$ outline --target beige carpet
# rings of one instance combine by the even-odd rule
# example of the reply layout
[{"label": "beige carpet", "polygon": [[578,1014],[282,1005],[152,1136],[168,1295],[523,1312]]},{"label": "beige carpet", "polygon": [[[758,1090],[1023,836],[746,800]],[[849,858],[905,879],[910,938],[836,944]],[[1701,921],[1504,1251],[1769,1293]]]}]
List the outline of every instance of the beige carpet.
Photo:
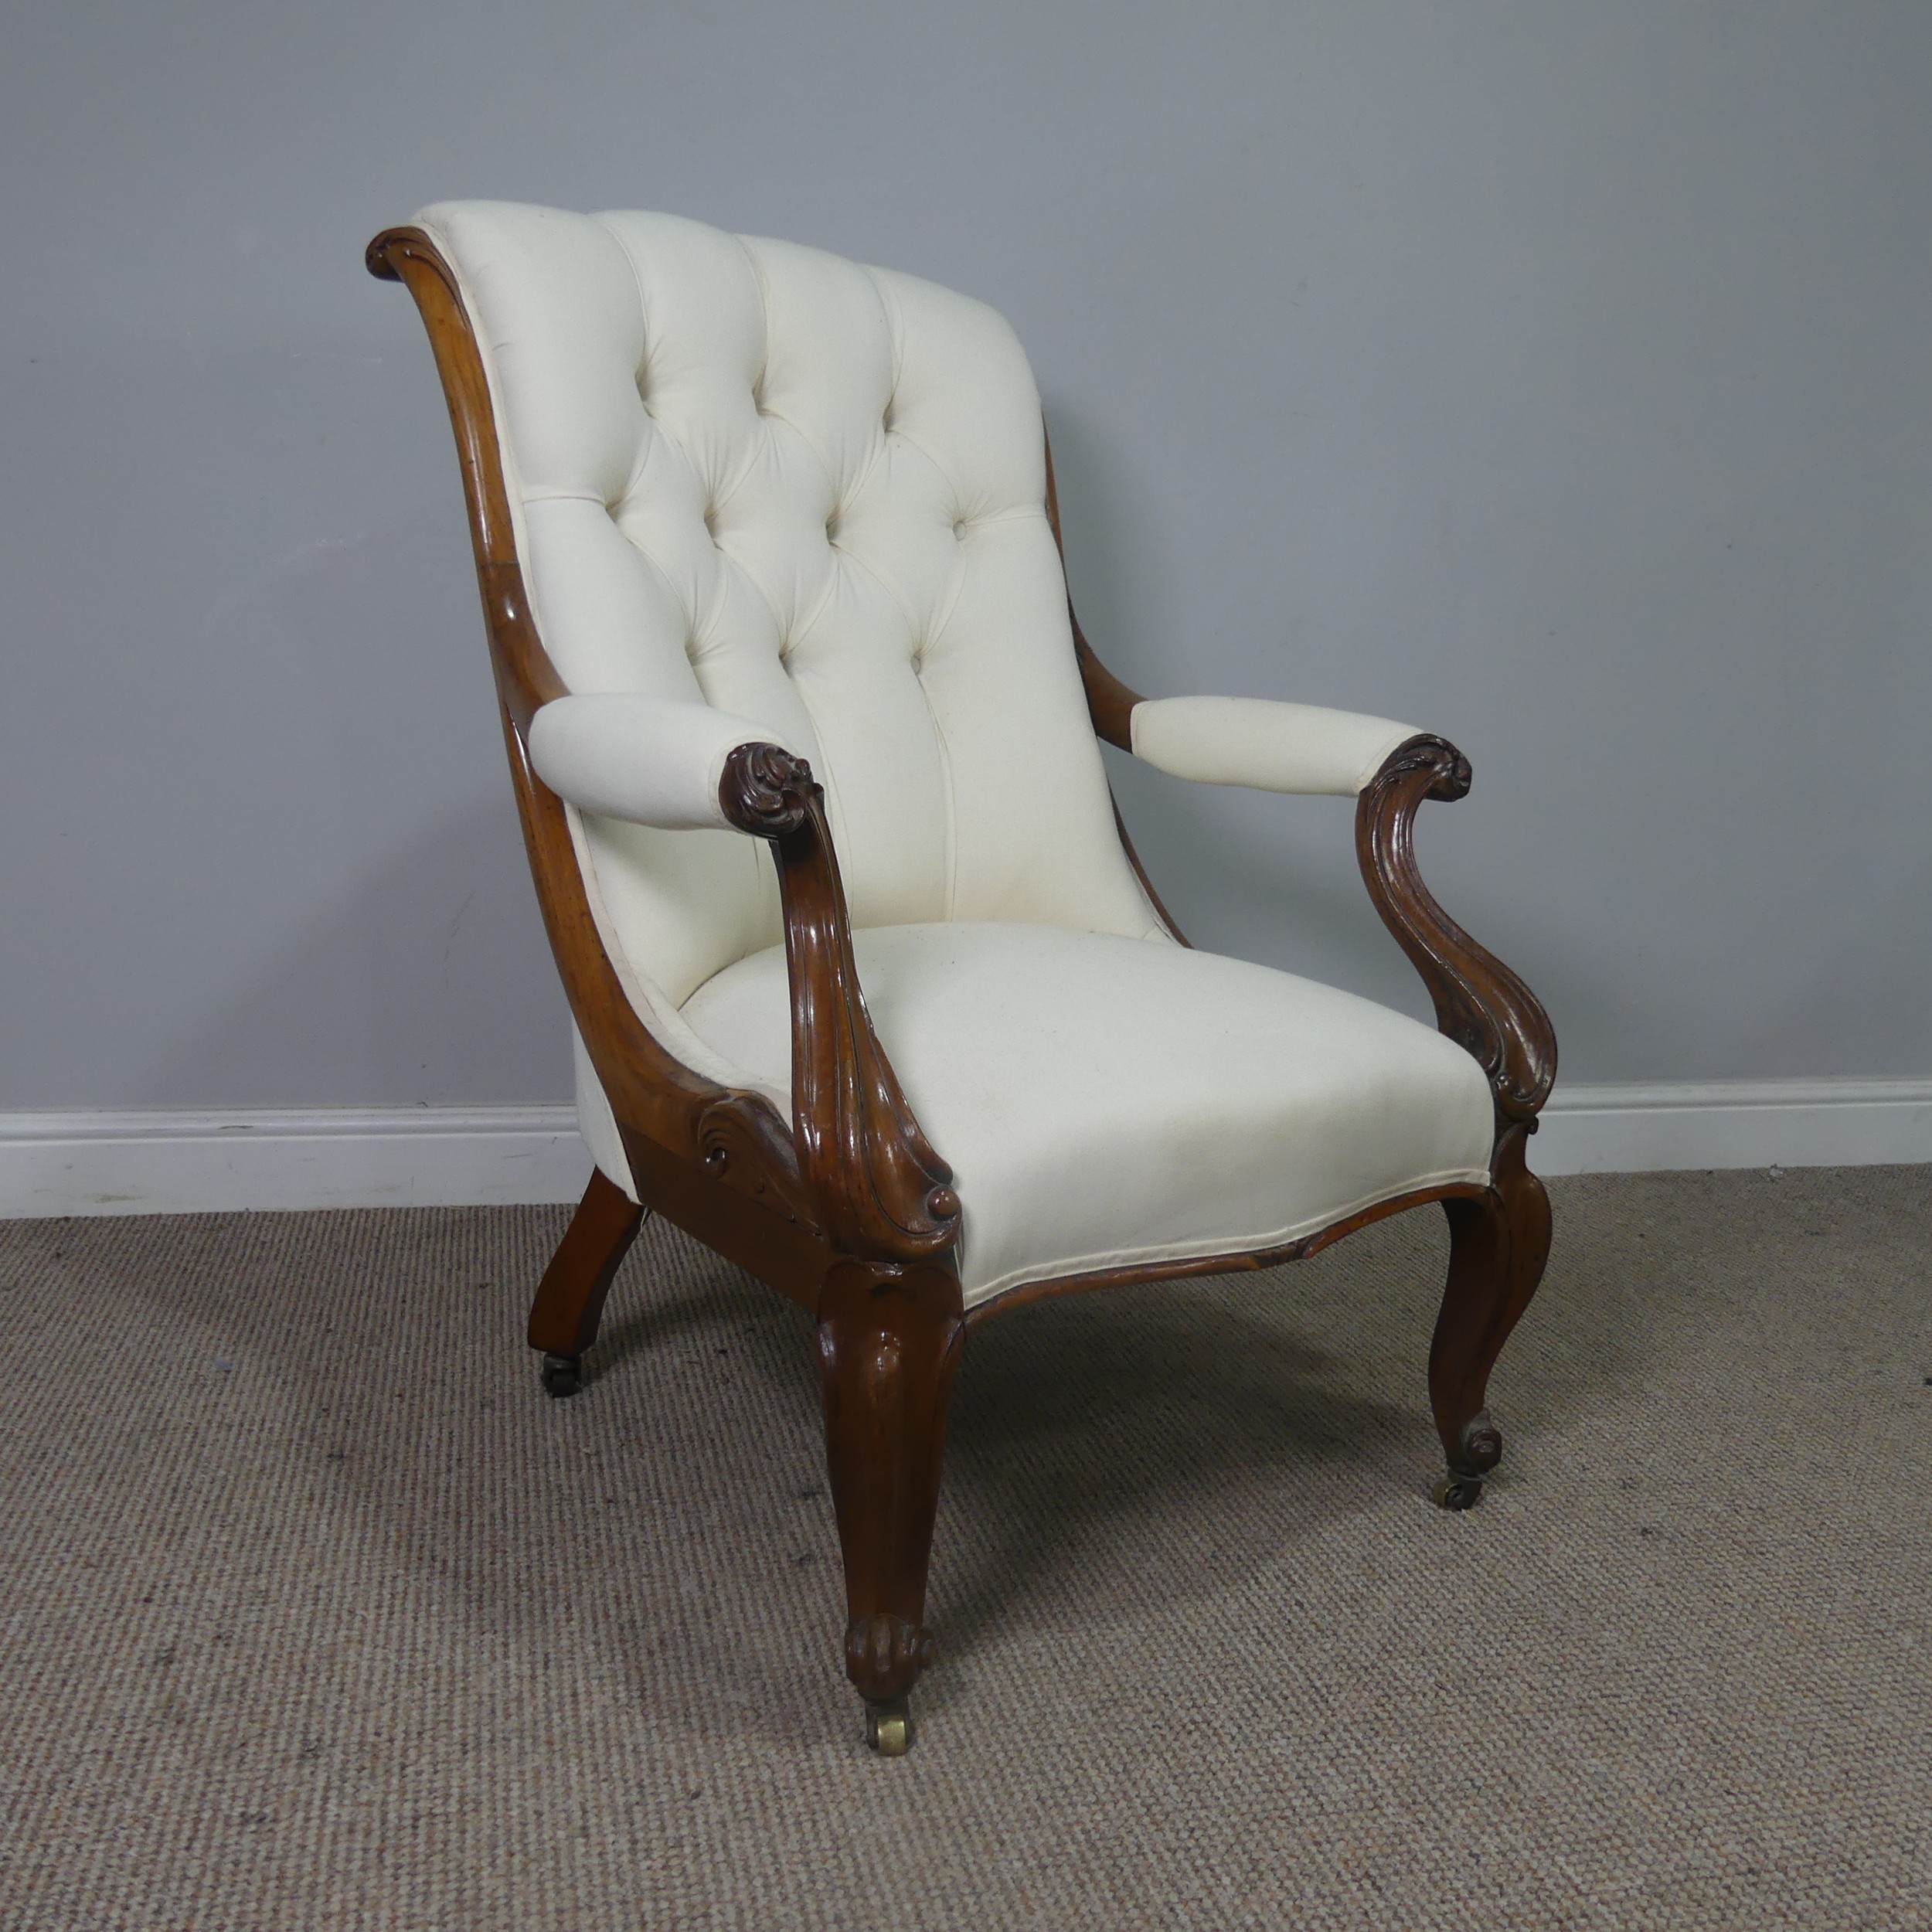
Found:
[{"label": "beige carpet", "polygon": [[525,1298],[563,1216],[535,1209],[17,1223],[0,1228],[0,1927],[17,1928],[1172,1927],[1876,1927],[1932,1926],[1932,1169],[1560,1182],[1553,1270],[1495,1381],[1508,1473],[1471,1515],[1436,1512],[1420,1367],[1445,1247],[1439,1216],[1413,1214],[1281,1274],[1073,1299],[996,1321],[969,1349],[952,1435],[934,1584],[944,1658],[918,1700],[921,1737],[905,1761],[871,1759],[838,1662],[838,1578],[803,1315],[667,1229],[649,1230],[618,1282],[595,1382],[573,1403],[546,1400],[519,1335]]}]

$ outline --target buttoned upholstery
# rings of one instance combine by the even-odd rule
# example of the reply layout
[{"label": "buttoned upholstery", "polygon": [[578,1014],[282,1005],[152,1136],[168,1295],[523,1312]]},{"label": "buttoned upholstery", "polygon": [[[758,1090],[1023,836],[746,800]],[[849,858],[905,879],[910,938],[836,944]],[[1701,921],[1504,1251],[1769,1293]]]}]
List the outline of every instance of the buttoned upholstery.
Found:
[{"label": "buttoned upholstery", "polygon": [[[544,645],[572,695],[539,711],[529,739],[537,771],[563,798],[604,946],[643,1022],[693,1070],[790,1107],[790,1018],[775,874],[764,842],[719,827],[717,770],[734,742],[766,737],[806,757],[824,786],[869,1003],[917,1115],[957,1176],[968,1299],[1055,1273],[1263,1247],[1417,1186],[1485,1179],[1493,1117],[1481,1070],[1430,1029],[1334,990],[1175,945],[1124,855],[1076,662],[1057,548],[1047,521],[1041,409],[1025,356],[1007,323],[984,304],[907,276],[672,217],[464,202],[430,207],[416,218],[457,275],[485,362],[521,563]],[[1294,789],[1353,791],[1406,727],[1293,706],[1182,701],[1136,711],[1135,748],[1182,775]],[[616,1123],[579,1043],[579,1117],[600,1167],[634,1192]]]},{"label": "buttoned upholstery", "polygon": [[[915,279],[782,242],[740,238],[665,214],[579,215],[515,205],[466,202],[430,207],[417,218],[458,273],[484,350],[529,589],[547,650],[573,692],[624,692],[708,703],[747,718],[808,759],[823,785],[852,917],[861,924],[957,919],[1038,920],[1145,937],[1160,929],[1121,852],[1073,655],[1057,551],[1046,519],[1040,407],[1025,355],[1007,323],[985,305]],[[779,937],[774,874],[763,846],[733,835],[669,833],[587,816],[582,830],[605,909],[633,969],[673,1009],[714,971]]]}]

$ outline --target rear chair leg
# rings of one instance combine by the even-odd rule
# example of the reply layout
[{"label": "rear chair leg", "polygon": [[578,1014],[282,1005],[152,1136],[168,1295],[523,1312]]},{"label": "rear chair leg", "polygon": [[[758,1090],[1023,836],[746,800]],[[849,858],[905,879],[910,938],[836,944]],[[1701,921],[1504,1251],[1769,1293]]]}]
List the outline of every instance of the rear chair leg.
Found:
[{"label": "rear chair leg", "polygon": [[1505,1134],[1497,1148],[1491,1191],[1481,1199],[1445,1201],[1452,1242],[1447,1281],[1430,1351],[1430,1384],[1432,1406],[1449,1468],[1434,1488],[1434,1499],[1447,1509],[1467,1509],[1479,1500],[1484,1481],[1500,1461],[1503,1441],[1485,1405],[1488,1377],[1506,1339],[1526,1308],[1540,1281],[1550,1245],[1552,1224],[1547,1193],[1523,1160],[1528,1127],[1519,1124]]},{"label": "rear chair leg", "polygon": [[544,1389],[553,1399],[573,1396],[582,1386],[581,1358],[596,1339],[605,1299],[617,1270],[648,1214],[599,1169],[595,1170],[580,1205],[539,1286],[528,1322],[529,1345],[543,1354],[541,1375]]}]

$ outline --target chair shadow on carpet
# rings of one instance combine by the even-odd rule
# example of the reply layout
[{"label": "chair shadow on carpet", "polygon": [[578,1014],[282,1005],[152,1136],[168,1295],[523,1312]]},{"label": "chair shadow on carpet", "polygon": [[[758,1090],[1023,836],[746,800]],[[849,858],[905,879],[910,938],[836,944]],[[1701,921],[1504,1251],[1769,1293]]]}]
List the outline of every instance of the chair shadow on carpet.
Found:
[{"label": "chair shadow on carpet", "polygon": [[[1122,1617],[1235,1592],[1335,1522],[1409,1495],[1423,1524],[1436,1517],[1426,1493],[1440,1464],[1425,1387],[1428,1340],[1447,1256],[1446,1234],[1436,1216],[1410,1216],[1292,1268],[1063,1298],[986,1325],[970,1341],[955,1396],[934,1563],[933,1613],[941,1635],[941,1662],[922,1692],[930,1710],[943,1709],[957,1681],[945,1663],[995,1651],[1012,1635],[1082,1624],[1098,1610]],[[750,1350],[741,1365],[758,1380],[754,1401],[807,1461],[817,1456],[817,1398],[809,1317],[693,1246],[656,1252],[650,1272],[699,1270],[709,1288],[674,1295],[632,1282],[600,1349],[611,1386],[629,1381],[654,1348],[757,1325],[774,1345]],[[1505,1423],[1543,1425],[1625,1368],[1634,1339],[1600,1292],[1577,1301],[1557,1283],[1567,1318],[1538,1330],[1528,1363],[1512,1366]],[[774,1482],[769,1440],[717,1439],[712,1445],[715,1490],[743,1515],[747,1547],[757,1548],[760,1492]],[[836,1542],[828,1502],[818,1522],[830,1598],[836,1595]],[[743,1670],[746,1659],[719,1655],[716,1671]]]},{"label": "chair shadow on carpet", "polygon": [[[1406,1485],[1425,1509],[1430,1437],[1425,1397],[1401,1404],[1351,1386],[1348,1365],[1297,1332],[1291,1302],[1277,1320],[1257,1319],[1243,1306],[1216,1306],[1220,1282],[1146,1291],[1127,1319],[1097,1299],[1026,1311],[974,1337],[955,1397],[934,1554],[930,1612],[940,1637],[940,1663],[922,1683],[921,1708],[937,1716],[963,1690],[953,1666],[1029,1632],[1068,1631],[1100,1613],[1118,1619],[1237,1590],[1320,1528]],[[747,1401],[769,1416],[768,1434],[713,1435],[694,1515],[728,1512],[749,1597],[769,1591],[770,1616],[786,1625],[781,1641],[750,1655],[731,1633],[682,1621],[672,1640],[713,1683],[736,1685],[736,1722],[769,1742],[811,1744],[824,1736],[824,1673],[833,1668],[841,1604],[836,1533],[818,1463],[817,1393],[810,1322],[801,1311],[781,1307],[781,1346],[733,1352],[733,1364],[757,1382]],[[614,1433],[647,1352],[685,1343],[701,1350],[770,1316],[768,1291],[745,1280],[730,1297],[662,1294],[614,1326],[602,1375]],[[774,1507],[793,1470],[815,1471],[809,1548],[791,1550]],[[781,1570],[793,1563],[818,1579],[821,1602],[801,1604]]]},{"label": "chair shadow on carpet", "polygon": [[948,1492],[935,1568],[947,1645],[955,1655],[993,1643],[1011,1626],[1080,1618],[1082,1603],[1100,1599],[1128,1614],[1224,1591],[1328,1522],[1361,1508],[1366,1486],[1401,1479],[1405,1451],[1421,1448],[1427,1420],[1360,1386],[1347,1362],[1310,1336],[1285,1297],[1271,1319],[1214,1281],[1149,1291],[1129,1313],[1077,1302],[1029,1311],[976,1337],[948,1438]]},{"label": "chair shadow on carpet", "polygon": [[[564,1217],[528,1209],[325,1216],[278,1236],[278,1217],[215,1217],[178,1225],[192,1246],[163,1270],[131,1270],[119,1291],[165,1315],[169,1359],[156,1356],[140,1386],[157,1430],[192,1426],[215,1464],[237,1453],[222,1417],[249,1404],[261,1432],[242,1478],[269,1458],[318,1537],[352,1509],[355,1587],[392,1590],[405,1570],[428,1582],[424,1604],[535,1662],[571,1647],[662,1723],[715,1736],[719,1725],[785,1748],[817,1748],[843,1686],[835,1641],[843,1611],[837,1540],[825,1475],[811,1318],[673,1229],[652,1225],[624,1265],[584,1394],[563,1404],[543,1396],[519,1333],[528,1294]],[[978,1665],[1083,1629],[1236,1595],[1347,1521],[1410,1498],[1419,1533],[1443,1529],[1425,1497],[1440,1457],[1429,1417],[1424,1364],[1447,1245],[1439,1216],[1406,1216],[1291,1269],[1069,1298],[1020,1311],[975,1332],[955,1394],[931,1603],[943,1648],[923,1701],[937,1713]],[[1501,1419],[1522,1444],[1589,1411],[1662,1341],[1628,1318],[1638,1249],[1599,1240],[1586,1257],[1564,1257],[1506,1359]],[[379,1287],[345,1298],[315,1294],[318,1270]]]}]

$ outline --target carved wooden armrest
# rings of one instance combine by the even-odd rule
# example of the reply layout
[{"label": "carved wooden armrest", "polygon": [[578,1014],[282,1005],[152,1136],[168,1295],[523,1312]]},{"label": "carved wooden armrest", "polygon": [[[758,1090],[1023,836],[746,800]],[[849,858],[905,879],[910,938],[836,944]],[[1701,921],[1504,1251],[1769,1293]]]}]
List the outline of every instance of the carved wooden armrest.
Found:
[{"label": "carved wooden armrest", "polygon": [[822,1230],[835,1249],[846,1254],[899,1263],[935,1258],[954,1243],[961,1210],[950,1168],[926,1140],[871,1026],[855,964],[849,915],[819,787],[806,761],[771,743],[751,743],[740,745],[727,757],[718,795],[726,818],[737,828],[770,841],[779,874],[791,998],[794,1131],[801,1174],[810,1189]]},{"label": "carved wooden armrest", "polygon": [[1464,932],[1442,909],[1421,879],[1413,849],[1413,823],[1423,799],[1460,800],[1470,789],[1469,761],[1451,744],[1438,736],[1420,733],[1396,748],[1359,796],[1356,821],[1357,853],[1362,874],[1378,913],[1419,972],[1431,997],[1440,1031],[1467,1049],[1485,1069],[1495,1100],[1498,1138],[1515,1123],[1533,1126],[1556,1077],[1556,1047],[1553,1027],[1542,1005],[1520,978]]}]

